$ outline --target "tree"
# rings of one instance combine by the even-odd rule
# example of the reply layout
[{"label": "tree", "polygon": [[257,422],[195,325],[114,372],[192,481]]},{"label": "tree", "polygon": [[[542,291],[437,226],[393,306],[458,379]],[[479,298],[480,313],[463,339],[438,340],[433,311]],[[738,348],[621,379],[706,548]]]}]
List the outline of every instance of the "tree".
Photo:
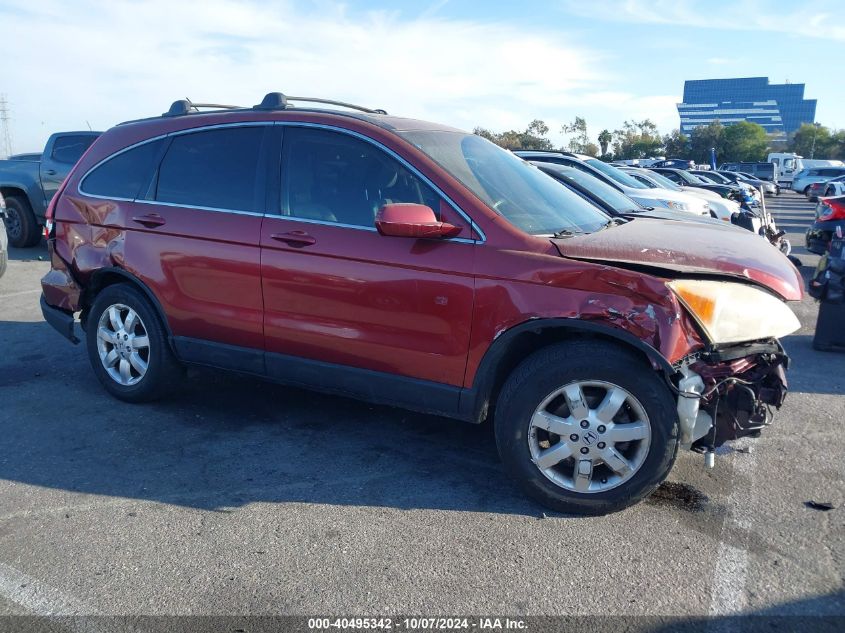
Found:
[{"label": "tree", "polygon": [[613,132],[613,151],[615,159],[622,159],[645,158],[659,154],[663,146],[662,140],[659,135],[656,125],[648,119],[639,122],[633,121],[624,121],[623,128]]},{"label": "tree", "polygon": [[837,153],[836,133],[831,134],[831,130],[823,125],[804,123],[794,134],[789,145],[789,150],[807,158],[833,158],[832,154]]},{"label": "tree", "polygon": [[[570,134],[574,135],[568,140],[568,149],[573,152],[578,153],[587,153],[588,145],[593,145],[589,140],[586,122],[584,118],[576,116],[574,120],[571,124],[563,124],[560,131],[564,134]],[[593,155],[598,153],[597,148]]]},{"label": "tree", "polygon": [[691,150],[690,139],[685,135],[676,129],[663,137],[664,151],[667,158],[684,158],[689,156]]},{"label": "tree", "polygon": [[507,149],[514,150],[550,150],[554,149],[553,143],[546,136],[549,130],[548,126],[541,120],[533,120],[523,132],[512,130],[499,133],[495,133],[483,128],[478,127],[474,129],[474,133],[487,139]]},{"label": "tree", "polygon": [[581,153],[594,157],[599,157],[599,147],[595,143],[589,142],[582,147]]},{"label": "tree", "polygon": [[838,130],[832,134],[831,141],[831,149],[829,154],[829,158],[842,160],[845,159],[845,130]]},{"label": "tree", "polygon": [[692,132],[690,136],[690,148],[691,158],[698,163],[710,163],[710,152],[711,148],[716,148],[717,160],[719,164],[725,160],[723,149],[723,139],[725,128],[720,121],[716,120],[706,125],[696,127]]},{"label": "tree", "polygon": [[721,149],[723,154],[722,160],[739,162],[746,161],[752,162],[763,161],[766,157],[766,152],[769,140],[765,130],[761,125],[746,121],[741,121],[725,127],[723,132]]},{"label": "tree", "polygon": [[612,140],[612,136],[609,130],[605,129],[600,132],[598,136],[598,141],[601,148],[601,152],[602,156],[606,156],[608,153],[608,149],[609,145]]}]

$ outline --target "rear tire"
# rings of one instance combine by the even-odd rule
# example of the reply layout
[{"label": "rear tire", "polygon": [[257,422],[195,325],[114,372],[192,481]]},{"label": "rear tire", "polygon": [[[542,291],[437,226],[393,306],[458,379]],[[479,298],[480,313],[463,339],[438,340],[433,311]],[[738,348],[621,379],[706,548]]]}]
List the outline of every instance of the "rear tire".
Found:
[{"label": "rear tire", "polygon": [[557,344],[540,350],[526,359],[508,378],[499,398],[494,421],[497,445],[505,468],[530,496],[549,508],[571,514],[600,515],[618,511],[638,502],[654,491],[666,477],[674,462],[679,444],[679,422],[675,404],[668,388],[655,371],[638,355],[610,342],[591,340]]},{"label": "rear tire", "polygon": [[35,247],[41,240],[40,226],[36,219],[28,200],[20,196],[10,196],[5,198],[7,211],[6,226],[10,244],[17,248]]},{"label": "rear tire", "polygon": [[129,402],[147,402],[162,398],[177,388],[184,375],[184,370],[173,354],[169,344],[167,333],[156,310],[142,292],[129,284],[117,284],[107,287],[97,295],[88,314],[86,324],[86,345],[90,361],[95,374],[105,389],[116,398]]}]

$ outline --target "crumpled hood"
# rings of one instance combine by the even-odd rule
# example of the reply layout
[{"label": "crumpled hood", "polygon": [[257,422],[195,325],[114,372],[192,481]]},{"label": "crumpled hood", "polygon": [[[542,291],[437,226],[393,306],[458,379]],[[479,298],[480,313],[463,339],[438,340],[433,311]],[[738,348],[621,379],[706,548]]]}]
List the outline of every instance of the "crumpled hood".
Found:
[{"label": "crumpled hood", "polygon": [[750,280],[769,289],[787,300],[800,300],[803,295],[803,281],[798,271],[787,258],[763,238],[748,231],[737,231],[727,226],[643,218],[586,235],[552,240],[562,255],[569,258],[599,262],[641,265],[678,273],[716,275]]}]

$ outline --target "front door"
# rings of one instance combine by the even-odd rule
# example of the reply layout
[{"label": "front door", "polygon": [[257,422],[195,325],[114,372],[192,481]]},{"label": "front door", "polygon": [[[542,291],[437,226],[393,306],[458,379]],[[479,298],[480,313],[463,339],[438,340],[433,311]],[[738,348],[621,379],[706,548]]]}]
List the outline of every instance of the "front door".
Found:
[{"label": "front door", "polygon": [[[474,244],[471,226],[435,190],[403,163],[376,145],[342,132],[305,127],[285,126],[283,136],[280,208],[277,215],[266,215],[261,233],[264,318],[268,371],[286,379],[310,366],[296,361],[303,359],[320,363],[324,375],[302,380],[349,380],[348,390],[339,384],[337,391],[360,391],[360,376],[370,376],[372,388],[377,390],[381,376],[401,390],[393,378],[407,379],[408,384],[438,384],[457,391],[463,380],[468,350],[474,290],[473,270]],[[375,212],[387,202],[412,202],[428,205],[445,220],[463,227],[456,239],[418,239],[381,236],[374,227]]]}]

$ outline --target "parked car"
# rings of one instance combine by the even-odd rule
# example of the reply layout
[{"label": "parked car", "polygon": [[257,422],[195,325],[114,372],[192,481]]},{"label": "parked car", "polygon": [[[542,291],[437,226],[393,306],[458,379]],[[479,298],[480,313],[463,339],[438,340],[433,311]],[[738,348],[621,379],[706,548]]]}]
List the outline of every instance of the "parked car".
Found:
[{"label": "parked car", "polygon": [[813,183],[822,182],[841,176],[845,175],[845,167],[822,167],[820,168],[812,168],[803,170],[795,174],[792,186],[793,191],[802,193],[806,196],[808,194],[809,188]]},{"label": "parked car", "polygon": [[98,136],[100,132],[81,131],[57,133],[50,136],[42,154],[18,154],[0,162],[0,191],[6,197],[7,211],[6,226],[11,244],[16,247],[27,247],[36,245],[41,239],[41,228],[44,224],[47,205],[70,170],[84,152]]},{"label": "parked car", "polygon": [[626,195],[618,185],[604,181],[585,171],[557,164],[533,160],[531,163],[579,195],[593,203],[610,216],[630,219],[647,218],[666,220],[702,222],[718,222],[712,218],[651,207],[644,207]]},{"label": "parked car", "polygon": [[741,172],[749,175],[752,177],[771,182],[777,186],[779,182],[779,173],[778,168],[774,163],[768,162],[736,162],[732,163],[725,163],[719,167],[719,171]]},{"label": "parked car", "polygon": [[4,275],[7,268],[8,256],[8,240],[5,225],[6,209],[5,202],[1,192],[0,194],[0,278]]},{"label": "parked car", "polygon": [[740,211],[740,204],[736,201],[723,198],[718,193],[701,188],[684,188],[660,174],[648,169],[624,168],[625,172],[650,188],[662,188],[680,192],[702,198],[707,201],[712,217],[725,222],[732,222],[734,215]]},{"label": "parked car", "polygon": [[838,195],[837,191],[842,188],[838,186],[845,180],[845,175],[828,180],[822,181],[812,183],[807,190],[806,195],[808,201],[817,202],[820,197]]},{"label": "parked car", "polygon": [[690,213],[697,216],[710,216],[710,208],[707,202],[686,193],[661,189],[654,189],[646,186],[631,177],[620,169],[590,156],[563,152],[531,151],[520,150],[513,153],[526,160],[561,164],[585,171],[606,182],[617,185],[624,193],[642,205]]},{"label": "parked car", "polygon": [[823,255],[828,252],[832,237],[839,226],[845,232],[845,195],[841,194],[837,197],[825,198],[820,199],[816,209],[814,224],[807,231],[805,236],[807,249],[815,254]]},{"label": "parked car", "polygon": [[[757,199],[759,199],[764,188],[763,181],[755,181],[761,184],[758,186],[747,181],[743,178],[729,178],[714,170],[690,170],[689,173],[707,182],[712,182],[719,185],[723,185],[739,189]],[[766,186],[772,187],[772,183],[765,183]]]},{"label": "parked car", "polygon": [[666,159],[653,162],[649,167],[676,168],[685,170],[694,168],[696,165],[694,161],[686,159],[676,159]]},{"label": "parked car", "polygon": [[736,184],[745,183],[763,191],[767,195],[780,195],[780,187],[774,182],[767,180],[757,178],[748,173],[740,171],[717,170],[713,172],[722,176],[732,183]]},{"label": "parked car", "polygon": [[175,102],[165,116],[118,125],[99,138],[72,171],[49,207],[51,270],[42,280],[44,318],[71,341],[77,341],[78,314],[93,372],[106,390],[120,400],[142,403],[178,389],[182,363],[216,366],[278,381],[477,422],[491,417],[503,466],[533,498],[558,510],[598,515],[632,505],[656,488],[670,470],[680,445],[707,451],[735,437],[758,434],[784,400],[786,355],[777,340],[800,326],[787,302],[801,300],[803,281],[794,267],[759,238],[718,224],[613,219],[533,166],[479,136],[432,123],[394,117],[380,111],[322,100],[296,99],[297,108],[281,93],[271,93],[256,107],[200,112],[188,101]]},{"label": "parked car", "polygon": [[845,195],[845,175],[826,182],[822,194],[825,197],[841,196]]},{"label": "parked car", "polygon": [[692,174],[687,170],[668,168],[657,168],[653,167],[649,170],[664,176],[682,187],[690,187],[708,190],[719,194],[722,198],[738,200],[742,190],[737,186],[713,183],[712,181],[706,181],[699,177]]}]

